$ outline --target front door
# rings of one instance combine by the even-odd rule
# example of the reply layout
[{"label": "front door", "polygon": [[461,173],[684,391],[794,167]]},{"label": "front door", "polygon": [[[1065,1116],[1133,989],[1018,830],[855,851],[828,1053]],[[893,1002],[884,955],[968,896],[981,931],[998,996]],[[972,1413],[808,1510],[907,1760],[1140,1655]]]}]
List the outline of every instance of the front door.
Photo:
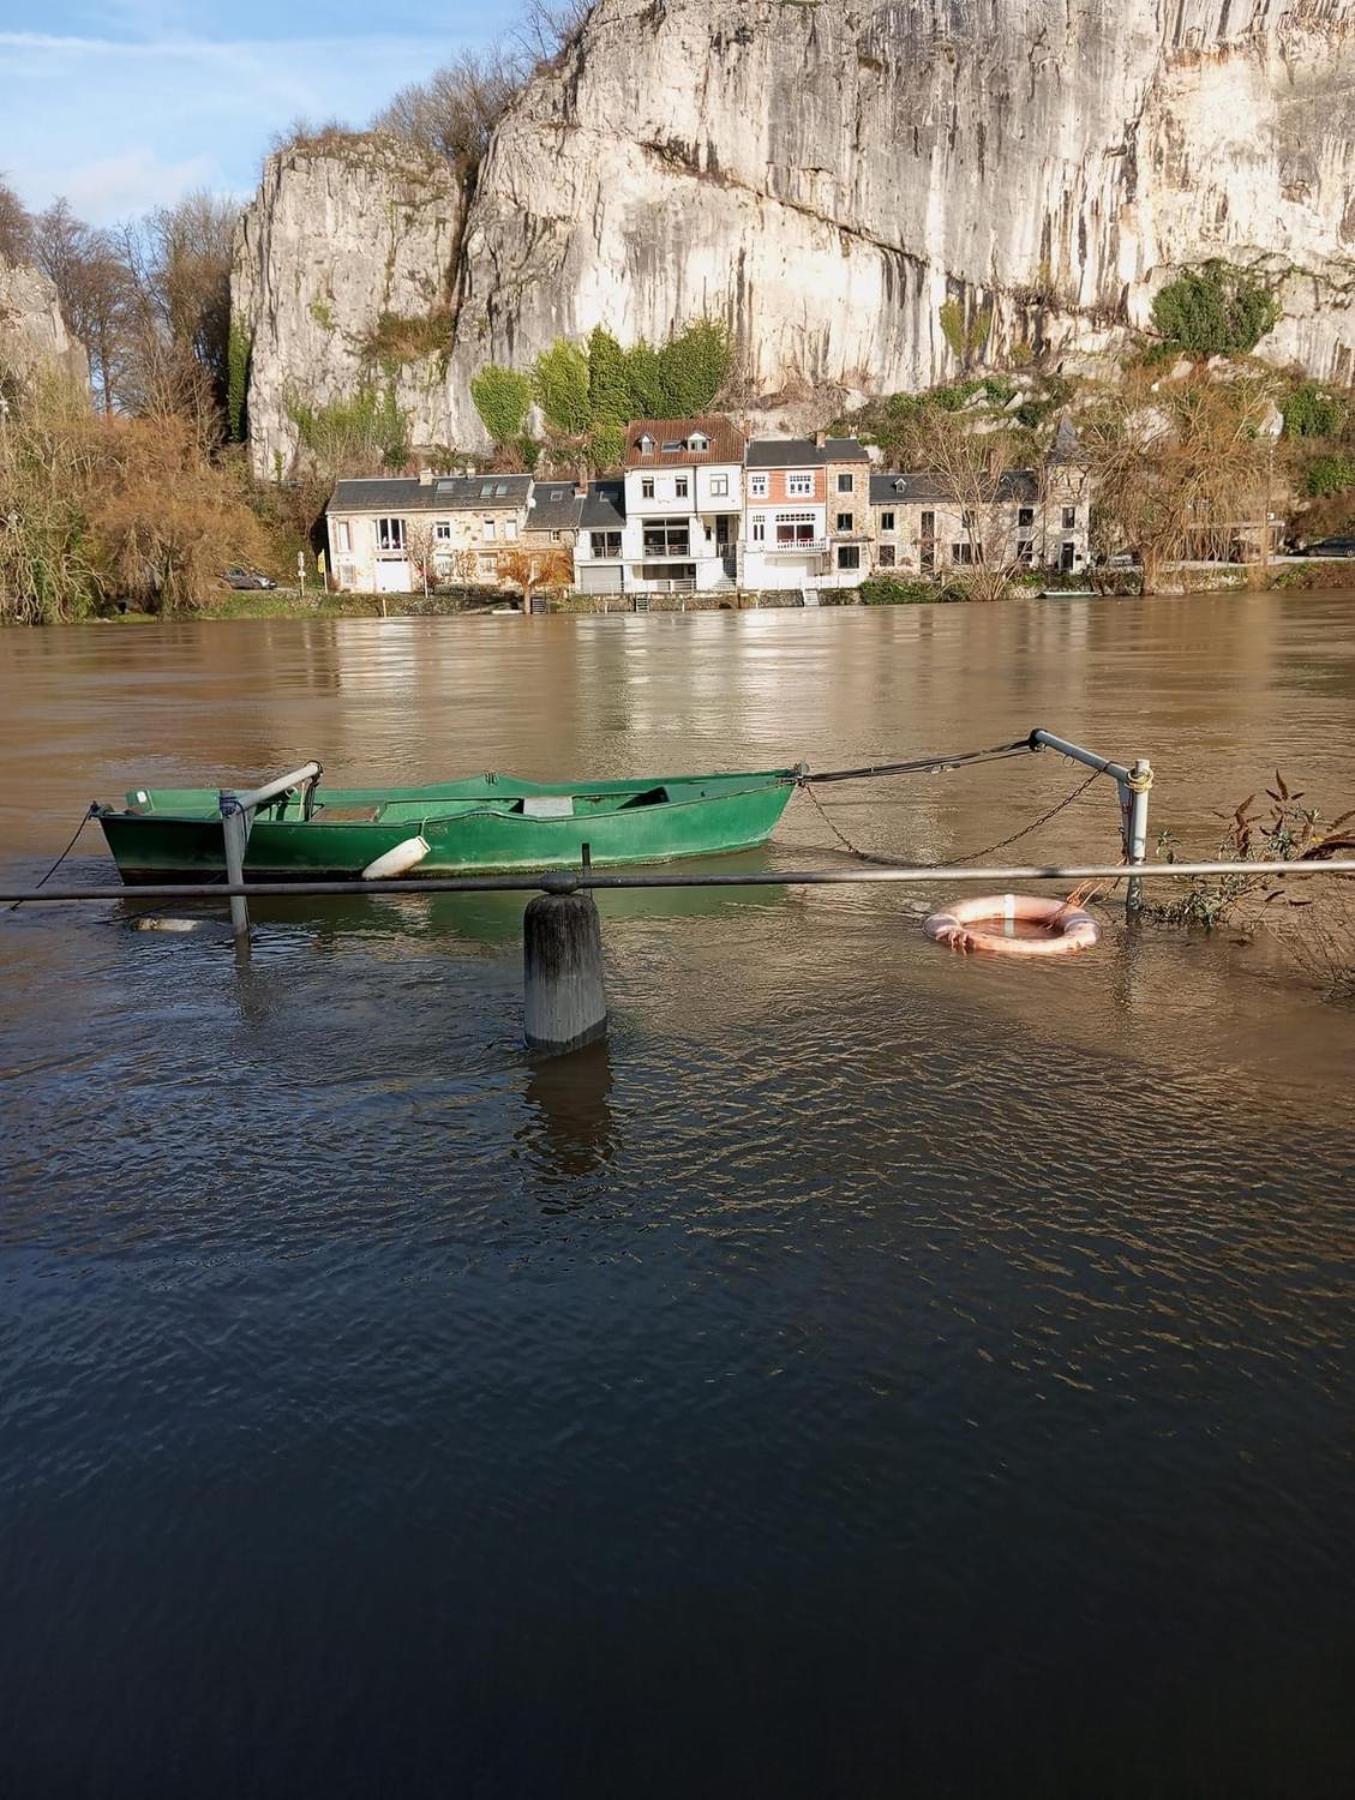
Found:
[{"label": "front door", "polygon": [[1061,571],[1068,572],[1073,571],[1075,564],[1075,545],[1070,541],[1066,541],[1061,545],[1060,562]]}]

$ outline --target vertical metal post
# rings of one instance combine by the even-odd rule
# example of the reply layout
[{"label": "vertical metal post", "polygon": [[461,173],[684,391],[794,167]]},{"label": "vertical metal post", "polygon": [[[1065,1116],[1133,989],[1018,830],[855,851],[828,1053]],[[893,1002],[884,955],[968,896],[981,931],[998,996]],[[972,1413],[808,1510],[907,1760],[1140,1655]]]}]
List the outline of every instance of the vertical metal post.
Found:
[{"label": "vertical metal post", "polygon": [[[1152,782],[1152,770],[1148,761],[1139,758],[1132,767],[1128,784],[1125,855],[1130,866],[1141,866],[1146,860],[1148,822],[1148,797]],[[1127,883],[1126,898],[1126,913],[1130,918],[1141,907],[1141,882],[1131,877]]]},{"label": "vertical metal post", "polygon": [[[219,796],[219,807],[222,824],[227,880],[230,885],[243,884],[245,854],[248,840],[249,816],[234,794],[222,791]],[[229,902],[232,926],[237,948],[249,949],[249,925],[248,904],[244,896],[232,896]]]}]

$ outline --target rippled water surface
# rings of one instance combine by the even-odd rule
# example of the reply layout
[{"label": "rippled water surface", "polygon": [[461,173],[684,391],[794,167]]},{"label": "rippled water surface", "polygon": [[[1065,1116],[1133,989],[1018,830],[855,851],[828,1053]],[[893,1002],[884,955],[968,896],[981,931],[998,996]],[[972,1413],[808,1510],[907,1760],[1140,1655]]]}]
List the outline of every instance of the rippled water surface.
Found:
[{"label": "rippled water surface", "polygon": [[[135,903],[0,921],[0,1795],[461,1796],[1347,1795],[1355,1785],[1351,1286],[1355,1014],[1325,1003],[1264,951],[1107,922],[1100,950],[1051,967],[952,958],[922,939],[916,910],[945,894],[806,886],[603,897],[613,1031],[607,1048],[536,1066],[520,1051],[520,899],[270,901],[244,972],[219,922],[183,938],[130,930]],[[411,781],[495,767],[537,777],[861,761],[1005,741],[1038,724],[1157,767],[1152,823],[1210,850],[1225,812],[1279,766],[1332,813],[1355,800],[1355,597],[1257,598],[599,619],[212,624],[0,635],[0,874],[12,884],[44,870],[90,801],[137,783],[212,782],[323,760],[330,778]],[[843,865],[828,822],[868,850],[926,861],[983,848],[1057,802],[1080,777],[1050,755],[944,776],[797,798],[759,868]],[[1114,798],[1098,785],[1005,856],[1115,856]],[[88,833],[64,871],[86,881],[109,867]]]}]

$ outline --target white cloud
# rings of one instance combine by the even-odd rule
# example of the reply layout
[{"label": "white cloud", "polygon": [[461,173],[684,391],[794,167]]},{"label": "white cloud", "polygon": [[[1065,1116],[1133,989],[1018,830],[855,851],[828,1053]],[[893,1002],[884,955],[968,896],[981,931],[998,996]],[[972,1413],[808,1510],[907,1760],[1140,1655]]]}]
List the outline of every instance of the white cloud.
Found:
[{"label": "white cloud", "polygon": [[174,201],[194,189],[225,191],[229,188],[218,162],[207,154],[172,163],[163,162],[145,145],[108,157],[54,171],[49,178],[50,191],[64,193],[79,216],[101,221],[131,216]]}]

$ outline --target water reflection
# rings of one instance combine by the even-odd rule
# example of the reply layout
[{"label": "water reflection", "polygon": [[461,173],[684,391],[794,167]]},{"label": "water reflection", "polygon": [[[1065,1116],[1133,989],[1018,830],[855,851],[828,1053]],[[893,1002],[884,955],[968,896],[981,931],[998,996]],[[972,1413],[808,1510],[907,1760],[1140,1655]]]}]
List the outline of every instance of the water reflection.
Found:
[{"label": "water reflection", "polygon": [[612,1159],[618,1148],[610,1100],[613,1082],[610,1048],[605,1040],[564,1056],[534,1059],[524,1097],[532,1116],[518,1133],[518,1140],[543,1162],[543,1177],[551,1183],[553,1191],[541,1209],[548,1214],[567,1213],[582,1205],[587,1191],[570,1197],[553,1190],[556,1183],[571,1186],[577,1178],[594,1173]]}]

